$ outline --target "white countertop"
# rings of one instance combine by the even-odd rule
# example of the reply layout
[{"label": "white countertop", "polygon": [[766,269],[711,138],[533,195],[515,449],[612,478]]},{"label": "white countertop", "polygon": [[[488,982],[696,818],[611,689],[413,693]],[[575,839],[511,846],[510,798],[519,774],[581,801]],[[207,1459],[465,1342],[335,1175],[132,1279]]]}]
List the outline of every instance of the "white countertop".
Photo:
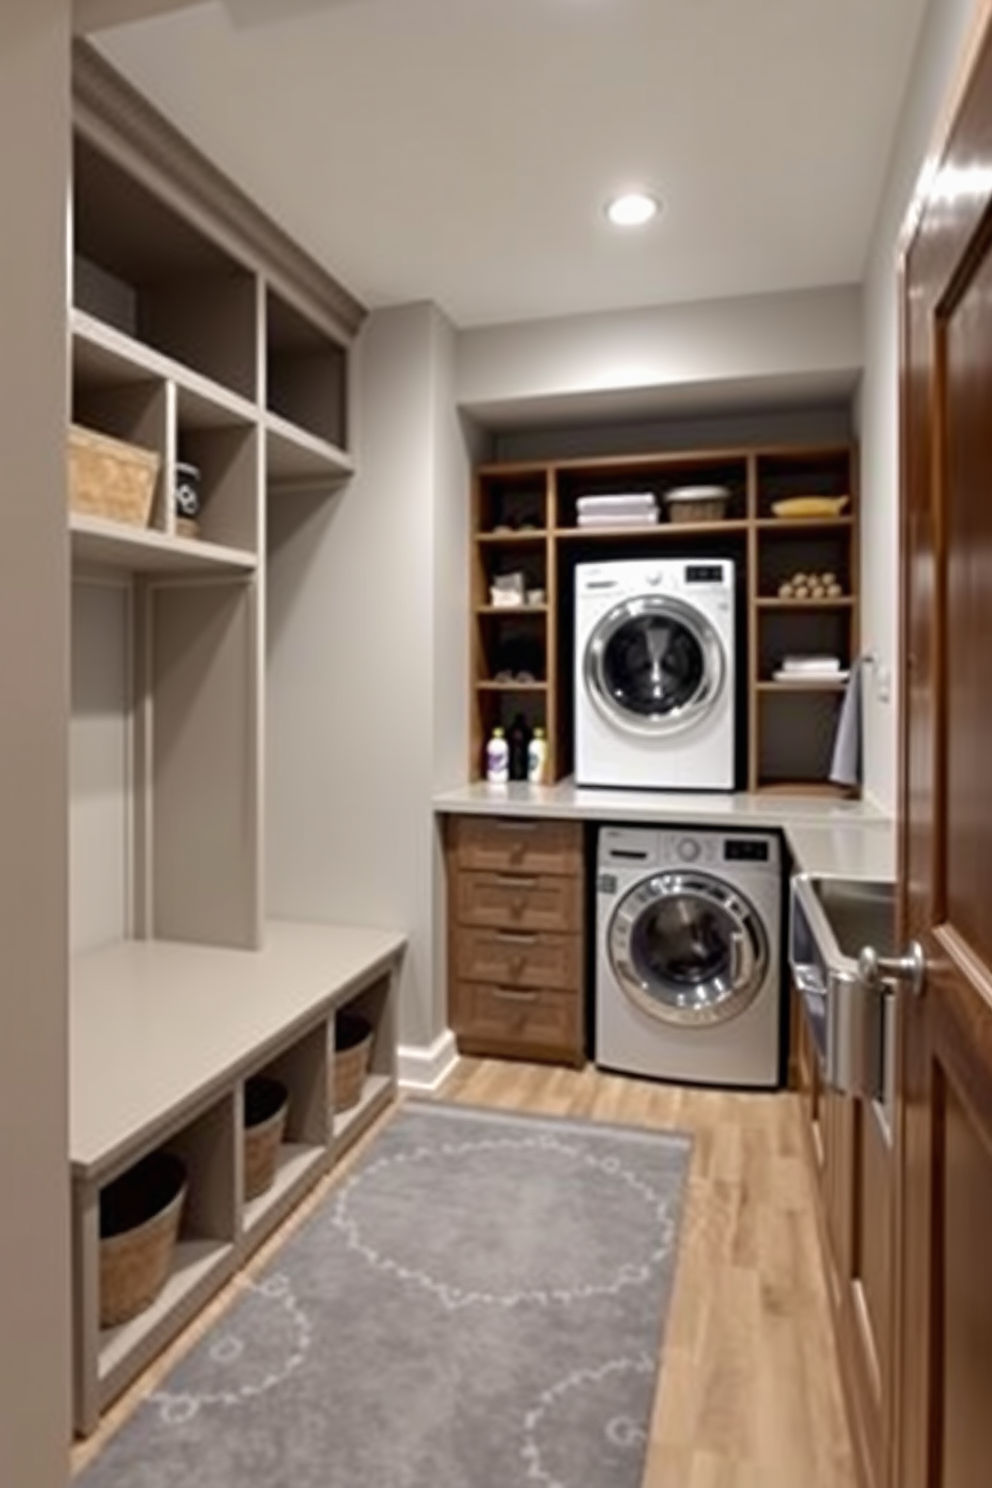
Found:
[{"label": "white countertop", "polygon": [[291,1033],[377,977],[395,961],[406,943],[403,934],[381,930],[276,921],[266,924],[265,945],[257,952],[166,942],[125,941],[75,957],[71,970],[70,1033],[70,1154],[74,1174],[91,1177],[167,1119],[231,1079]]},{"label": "white countertop", "polygon": [[723,826],[733,828],[772,828],[784,831],[797,865],[802,871],[891,880],[896,872],[895,822],[871,803],[818,796],[734,793],[657,792],[576,787],[570,779],[550,786],[470,784],[437,794],[432,802],[436,813],[516,816],[624,823],[676,822],[686,826]]}]

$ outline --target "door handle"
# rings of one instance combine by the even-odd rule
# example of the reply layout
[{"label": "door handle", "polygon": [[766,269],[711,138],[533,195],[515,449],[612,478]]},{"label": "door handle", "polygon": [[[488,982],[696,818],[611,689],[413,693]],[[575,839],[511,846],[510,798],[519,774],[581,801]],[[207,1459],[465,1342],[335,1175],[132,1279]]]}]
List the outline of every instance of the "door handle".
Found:
[{"label": "door handle", "polygon": [[732,985],[735,989],[741,980],[744,972],[745,950],[744,936],[737,931],[731,938],[731,977]]},{"label": "door handle", "polygon": [[926,960],[922,945],[918,940],[912,940],[903,956],[891,958],[880,956],[874,947],[866,946],[861,951],[858,960],[859,976],[868,987],[876,987],[883,983],[906,986],[915,997],[921,995],[924,989],[926,977]]}]

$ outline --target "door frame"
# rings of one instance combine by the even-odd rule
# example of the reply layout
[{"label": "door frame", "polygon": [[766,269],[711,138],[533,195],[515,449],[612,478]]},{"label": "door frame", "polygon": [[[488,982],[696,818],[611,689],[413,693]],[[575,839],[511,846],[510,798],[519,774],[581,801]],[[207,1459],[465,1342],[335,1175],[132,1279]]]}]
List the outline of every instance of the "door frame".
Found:
[{"label": "door frame", "polygon": [[[896,278],[898,325],[898,425],[899,507],[898,530],[898,672],[897,825],[898,943],[906,944],[912,933],[907,921],[907,889],[910,867],[909,771],[911,626],[908,598],[911,545],[909,538],[908,444],[909,438],[907,362],[909,327],[906,310],[909,256],[983,49],[992,41],[992,0],[976,0],[952,83],[945,96],[896,242]],[[894,1364],[887,1433],[890,1445],[886,1488],[900,1488],[915,1482],[913,1464],[919,1465],[920,1432],[927,1429],[921,1402],[912,1398],[921,1378],[913,1366],[914,1347],[920,1349],[920,1323],[925,1335],[923,1347],[929,1347],[934,1298],[908,1295],[909,1247],[920,1242],[907,1223],[907,1112],[904,1098],[907,1053],[905,1035],[906,1018],[899,1019],[897,1098],[893,1126],[895,1173],[894,1210],[892,1346]],[[914,1440],[909,1433],[909,1421],[915,1421],[918,1435]]]}]

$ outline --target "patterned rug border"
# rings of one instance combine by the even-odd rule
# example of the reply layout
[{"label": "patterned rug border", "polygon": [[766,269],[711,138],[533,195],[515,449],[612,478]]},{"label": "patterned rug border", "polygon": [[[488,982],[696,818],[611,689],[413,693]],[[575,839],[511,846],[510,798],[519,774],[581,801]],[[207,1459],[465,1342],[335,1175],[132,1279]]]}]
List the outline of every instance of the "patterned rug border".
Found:
[{"label": "patterned rug border", "polygon": [[[571,1128],[583,1132],[599,1132],[606,1136],[625,1139],[667,1143],[691,1153],[696,1141],[693,1133],[676,1128],[656,1128],[577,1115],[567,1115],[471,1104],[461,1104],[455,1101],[412,1095],[402,1097],[388,1113],[381,1125],[371,1129],[369,1146],[393,1124],[406,1110],[458,1117],[478,1117],[485,1120],[504,1120],[507,1125],[518,1121],[559,1130]],[[347,1161],[349,1154],[341,1161]]]}]

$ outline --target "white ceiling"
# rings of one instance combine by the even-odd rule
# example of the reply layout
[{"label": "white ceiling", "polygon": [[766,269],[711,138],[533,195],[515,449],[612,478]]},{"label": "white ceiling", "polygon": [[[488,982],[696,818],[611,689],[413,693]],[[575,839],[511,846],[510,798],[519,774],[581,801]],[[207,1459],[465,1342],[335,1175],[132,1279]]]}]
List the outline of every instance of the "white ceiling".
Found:
[{"label": "white ceiling", "polygon": [[[371,307],[427,299],[438,302],[459,326],[859,281],[925,0],[322,0],[210,0],[188,10],[104,32],[99,42],[110,59],[363,301]],[[624,235],[605,223],[600,205],[616,188],[643,182],[664,197],[666,213],[647,229]]]}]

